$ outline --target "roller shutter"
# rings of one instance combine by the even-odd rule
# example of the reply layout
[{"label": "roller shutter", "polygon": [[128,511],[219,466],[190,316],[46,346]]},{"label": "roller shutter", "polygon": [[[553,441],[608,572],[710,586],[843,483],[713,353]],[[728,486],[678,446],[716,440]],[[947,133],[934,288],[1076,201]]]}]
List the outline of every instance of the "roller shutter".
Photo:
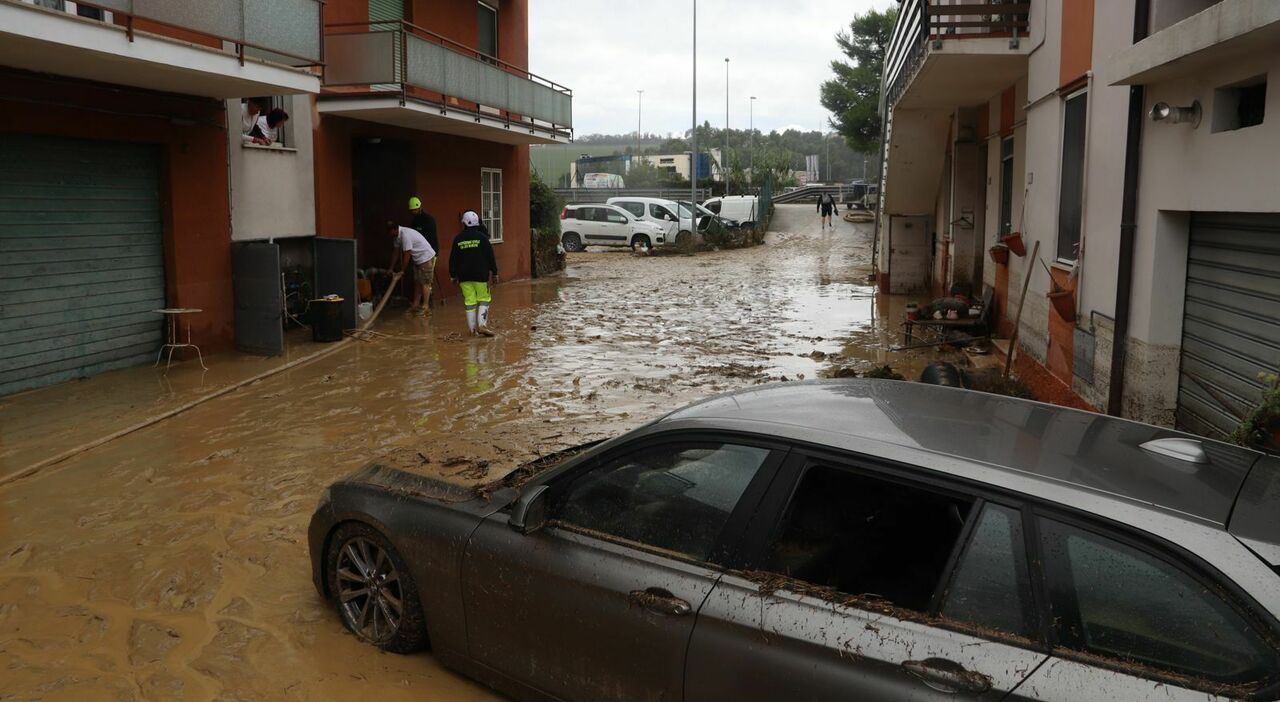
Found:
[{"label": "roller shutter", "polygon": [[1280,363],[1280,214],[1209,213],[1193,215],[1191,224],[1177,415],[1178,428],[1216,438],[1230,433],[1239,424],[1239,416],[1258,403],[1262,384],[1258,376],[1264,372],[1274,373]]},{"label": "roller shutter", "polygon": [[161,344],[162,320],[153,310],[165,305],[159,166],[156,148],[144,145],[0,134],[0,396],[149,360]]}]

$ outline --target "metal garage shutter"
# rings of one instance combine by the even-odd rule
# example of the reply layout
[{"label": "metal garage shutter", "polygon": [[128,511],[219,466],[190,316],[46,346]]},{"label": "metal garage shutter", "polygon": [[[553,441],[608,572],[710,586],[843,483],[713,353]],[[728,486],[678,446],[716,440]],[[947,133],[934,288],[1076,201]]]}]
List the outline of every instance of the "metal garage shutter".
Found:
[{"label": "metal garage shutter", "polygon": [[0,395],[139,363],[150,358],[161,344],[162,320],[153,310],[165,304],[158,155],[152,146],[0,134]]},{"label": "metal garage shutter", "polygon": [[1178,428],[1213,437],[1229,434],[1239,424],[1239,416],[1258,403],[1262,384],[1257,375],[1263,372],[1274,372],[1280,363],[1280,214],[1193,214],[1189,251],[1177,419]]}]

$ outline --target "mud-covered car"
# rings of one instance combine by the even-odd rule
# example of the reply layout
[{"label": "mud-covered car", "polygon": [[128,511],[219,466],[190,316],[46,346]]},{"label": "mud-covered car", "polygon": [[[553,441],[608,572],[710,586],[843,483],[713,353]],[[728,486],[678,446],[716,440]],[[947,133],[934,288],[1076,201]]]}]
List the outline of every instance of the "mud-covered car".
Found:
[{"label": "mud-covered car", "polygon": [[530,464],[502,483],[466,489],[374,465],[328,488],[310,526],[314,583],[357,636],[386,650],[405,652],[429,646],[444,664],[518,698],[577,700],[1081,700],[1275,699],[1280,696],[1280,461],[1251,451],[1143,424],[1001,396],[904,382],[856,380],[772,385],[713,398],[579,453]]}]

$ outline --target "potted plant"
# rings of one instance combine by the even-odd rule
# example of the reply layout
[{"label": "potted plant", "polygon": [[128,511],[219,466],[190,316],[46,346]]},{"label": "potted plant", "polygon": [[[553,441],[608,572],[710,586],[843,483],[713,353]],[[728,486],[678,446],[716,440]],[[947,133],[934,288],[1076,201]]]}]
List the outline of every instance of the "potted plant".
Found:
[{"label": "potted plant", "polygon": [[1280,454],[1280,373],[1263,373],[1258,375],[1264,385],[1260,402],[1244,419],[1230,438],[1236,444]]},{"label": "potted plant", "polygon": [[1024,257],[1027,253],[1024,241],[1021,232],[1015,231],[1008,235],[1001,238],[1002,243],[1006,245],[1010,251],[1020,257]]},{"label": "potted plant", "polygon": [[989,254],[993,262],[999,265],[1007,265],[1009,258],[1009,247],[1002,243],[998,243],[989,248]]}]

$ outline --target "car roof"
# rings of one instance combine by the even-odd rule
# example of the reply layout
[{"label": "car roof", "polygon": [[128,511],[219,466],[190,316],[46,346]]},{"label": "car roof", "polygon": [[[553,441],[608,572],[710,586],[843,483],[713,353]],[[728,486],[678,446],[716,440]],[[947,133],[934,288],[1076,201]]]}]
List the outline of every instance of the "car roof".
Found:
[{"label": "car roof", "polygon": [[[1116,499],[1148,504],[1225,526],[1243,483],[1260,455],[1247,449],[1133,421],[1016,398],[905,381],[856,379],[773,384],[710,398],[667,415],[658,424],[693,419],[714,425],[717,420],[741,420],[771,424],[777,437],[828,445],[846,445],[848,436],[860,437],[918,451],[921,465],[927,466],[928,456],[944,456],[1003,472],[1037,476],[1069,489],[1101,493]],[[1145,442],[1185,438],[1200,442],[1208,462],[1196,463],[1140,448]]]},{"label": "car roof", "polygon": [[617,202],[641,202],[647,204],[671,204],[675,201],[663,198],[644,196],[617,196],[608,198],[607,202],[610,204]]}]

